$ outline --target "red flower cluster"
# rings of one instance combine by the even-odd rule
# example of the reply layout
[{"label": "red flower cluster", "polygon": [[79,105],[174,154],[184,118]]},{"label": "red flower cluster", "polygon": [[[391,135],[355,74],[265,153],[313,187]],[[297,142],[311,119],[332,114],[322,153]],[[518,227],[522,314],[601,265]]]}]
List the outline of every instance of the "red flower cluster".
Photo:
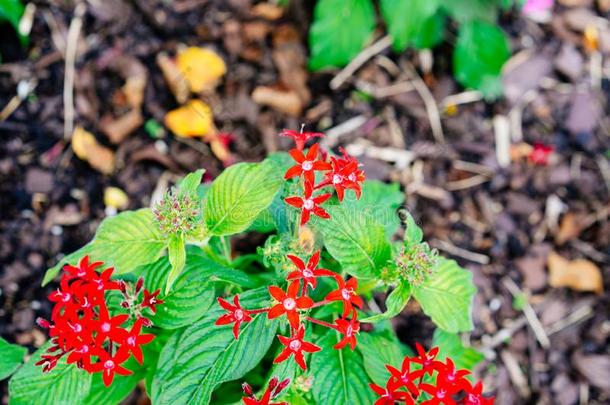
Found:
[{"label": "red flower cluster", "polygon": [[[102,262],[89,263],[89,257],[85,256],[80,261],[78,267],[66,265],[58,289],[49,295],[49,300],[55,303],[50,322],[40,318],[37,321],[40,326],[48,329],[53,344],[36,364],[43,366],[43,371],[48,372],[56,366],[59,359],[66,355],[68,364],[74,364],[90,373],[102,372],[104,385],[110,386],[115,374],[128,375],[132,373],[121,365],[132,355],[141,365],[144,361],[141,346],[153,341],[154,335],[141,333],[143,326],[151,326],[150,320],[142,316],[142,312],[146,307],[155,313],[155,306],[164,303],[156,298],[159,291],[152,294],[145,290],[143,300],[138,303],[138,297],[143,285],[143,279],[138,280],[134,288],[121,281],[111,281],[114,268],[108,268],[98,273],[96,269],[102,266]],[[123,314],[111,316],[106,302],[105,293],[111,290],[120,290],[125,298],[121,306],[130,310],[130,314]],[[135,322],[128,326],[129,317],[135,317]]]},{"label": "red flower cluster", "polygon": [[[291,336],[278,336],[279,340],[285,347],[273,362],[279,363],[293,356],[298,365],[305,371],[307,367],[304,357],[304,353],[314,353],[322,349],[312,343],[304,341],[305,329],[304,322],[310,322],[336,330],[344,336],[334,347],[340,350],[348,344],[353,351],[356,345],[356,336],[360,329],[360,324],[357,320],[357,314],[354,307],[362,308],[364,302],[356,293],[357,281],[354,277],[346,281],[338,274],[326,269],[317,268],[320,258],[320,252],[315,252],[306,264],[303,260],[293,255],[287,255],[297,269],[287,275],[288,286],[286,291],[276,286],[269,286],[269,292],[275,303],[272,307],[250,310],[244,309],[240,304],[238,296],[233,297],[233,305],[219,297],[218,302],[227,312],[216,321],[216,325],[222,325],[233,324],[234,337],[238,339],[240,324],[252,321],[252,315],[266,312],[269,319],[273,319],[285,316],[291,328]],[[335,301],[343,302],[343,311],[342,318],[335,320],[334,324],[313,318],[306,314],[310,309],[329,304]],[[309,296],[309,287],[316,288],[318,277],[330,277],[336,280],[338,288],[327,295],[324,300],[315,303]],[[346,318],[351,313],[351,319]]]},{"label": "red flower cluster", "polygon": [[553,146],[540,143],[534,143],[533,148],[528,157],[531,162],[536,165],[546,166],[549,162],[550,157],[554,150]]},{"label": "red flower cluster", "polygon": [[[328,214],[320,205],[331,197],[330,192],[314,196],[314,192],[330,185],[334,188],[340,201],[343,201],[346,189],[351,189],[355,191],[357,197],[360,198],[361,186],[365,179],[364,171],[360,170],[358,161],[341,149],[343,157],[330,157],[330,162],[318,158],[320,154],[319,144],[314,143],[305,154],[304,151],[305,143],[310,139],[323,137],[322,133],[300,132],[285,129],[281,134],[295,139],[296,148],[288,151],[296,164],[288,169],[285,175],[285,179],[291,179],[297,177],[303,177],[303,196],[292,196],[285,199],[286,203],[301,210],[301,225],[306,224],[312,214],[325,219],[331,218]],[[324,178],[319,184],[315,184],[315,171],[324,172]]]},{"label": "red flower cluster", "polygon": [[[494,399],[483,397],[482,392],[483,387],[481,381],[473,385],[465,378],[470,372],[466,370],[456,370],[453,361],[448,357],[444,363],[435,359],[440,349],[434,348],[427,353],[420,344],[416,345],[418,356],[406,356],[402,362],[401,371],[389,365],[385,365],[391,375],[384,388],[374,384],[370,384],[371,389],[381,397],[373,405],[393,405],[397,402],[406,404],[437,405],[455,405],[459,404],[468,405],[493,405]],[[435,383],[423,382],[425,374],[432,376],[436,372]],[[466,393],[461,400],[453,399],[462,392]],[[413,363],[416,367],[412,368]]]},{"label": "red flower cluster", "polygon": [[251,387],[248,383],[244,382],[242,385],[242,389],[247,396],[242,398],[245,405],[290,405],[286,402],[276,403],[270,403],[270,401],[277,397],[290,383],[290,379],[286,379],[281,382],[280,383],[277,377],[273,377],[270,381],[267,388],[264,393],[261,399],[259,401],[255,396]]}]

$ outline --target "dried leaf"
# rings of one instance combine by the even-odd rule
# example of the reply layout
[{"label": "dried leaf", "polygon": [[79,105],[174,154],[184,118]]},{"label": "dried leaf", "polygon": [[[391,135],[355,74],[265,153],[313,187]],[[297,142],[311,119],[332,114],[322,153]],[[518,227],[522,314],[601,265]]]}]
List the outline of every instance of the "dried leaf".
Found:
[{"label": "dried leaf", "polygon": [[548,257],[547,263],[549,271],[549,284],[555,288],[567,287],[579,291],[592,291],[601,294],[603,291],[603,281],[600,269],[592,262],[585,259],[567,260],[555,252],[551,252]]},{"label": "dried leaf", "polygon": [[266,2],[256,4],[251,11],[253,16],[258,17],[272,21],[279,19],[283,14],[284,9],[282,7]]},{"label": "dried leaf", "polygon": [[113,151],[98,143],[98,142],[92,134],[81,127],[76,127],[73,133],[71,142],[72,148],[77,157],[87,162],[95,169],[105,174],[111,174],[115,168],[115,156]]},{"label": "dried leaf", "polygon": [[129,199],[126,193],[122,189],[115,187],[107,187],[104,191],[104,202],[105,206],[114,208],[118,210],[126,209],[129,203]]},{"label": "dried leaf", "polygon": [[253,91],[252,98],[256,103],[269,106],[276,110],[296,117],[300,116],[303,107],[301,99],[296,91],[292,90],[285,90],[277,87],[263,86],[259,86]]},{"label": "dried leaf", "polygon": [[157,54],[156,61],[173,95],[178,103],[183,104],[187,101],[190,94],[189,85],[175,62],[165,53],[162,52]]},{"label": "dried leaf", "polygon": [[557,245],[561,245],[568,241],[578,237],[582,229],[579,224],[578,217],[574,213],[568,212],[563,217],[560,224],[559,229],[555,237],[555,241]]},{"label": "dried leaf", "polygon": [[522,142],[517,144],[511,144],[510,151],[511,161],[515,162],[520,161],[526,158],[530,155],[533,150],[533,147],[527,143]]},{"label": "dried leaf", "polygon": [[175,134],[182,137],[190,137],[205,136],[209,134],[215,134],[216,130],[214,126],[212,112],[208,105],[199,100],[191,100],[185,105],[167,113],[165,117],[165,125]]},{"label": "dried leaf", "polygon": [[197,47],[189,47],[179,53],[176,62],[178,68],[186,80],[192,92],[197,93],[205,91],[213,90],[226,72],[226,66],[224,60],[214,52],[208,49]]},{"label": "dried leaf", "polygon": [[112,143],[116,144],[120,143],[128,136],[142,125],[144,121],[143,117],[139,108],[134,108],[122,116],[116,119],[109,115],[105,115],[100,122],[100,128],[108,137]]}]

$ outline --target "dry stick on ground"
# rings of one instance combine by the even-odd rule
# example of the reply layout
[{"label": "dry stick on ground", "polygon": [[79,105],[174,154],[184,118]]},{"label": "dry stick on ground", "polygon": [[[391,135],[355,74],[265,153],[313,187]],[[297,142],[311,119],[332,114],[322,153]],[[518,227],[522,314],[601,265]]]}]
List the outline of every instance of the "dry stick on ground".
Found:
[{"label": "dry stick on ground", "polygon": [[439,107],[443,110],[450,106],[455,106],[475,102],[479,101],[483,99],[483,94],[479,91],[467,91],[447,96],[442,100]]},{"label": "dry stick on ground", "polygon": [[511,352],[507,350],[501,350],[500,356],[508,371],[510,379],[518,390],[521,396],[526,399],[531,396],[531,392],[527,383],[527,379],[524,374],[517,360]]},{"label": "dry stick on ground", "polygon": [[332,90],[336,90],[362,66],[367,61],[374,56],[382,52],[391,46],[392,42],[391,36],[387,35],[363,50],[343,69],[330,81],[330,87]]},{"label": "dry stick on ground", "polygon": [[442,240],[438,239],[432,239],[430,242],[431,245],[436,248],[443,251],[455,256],[480,264],[490,264],[490,258],[486,255],[474,252],[469,251],[465,249],[458,247],[447,241]]},{"label": "dry stick on ground", "polygon": [[362,114],[351,118],[336,126],[325,131],[325,136],[320,143],[320,146],[325,149],[329,149],[336,145],[340,137],[357,129],[364,125],[367,121],[367,117]]},{"label": "dry stick on ground", "polygon": [[78,44],[78,40],[83,23],[83,17],[87,8],[84,3],[78,3],[75,8],[74,16],[70,24],[66,41],[65,62],[63,94],[64,110],[64,139],[69,140],[72,136],[74,124],[74,88],[75,66]]},{"label": "dry stick on ground", "polygon": [[[548,349],[550,346],[550,341],[540,321],[533,308],[526,299],[525,301],[523,311],[523,312],[538,341],[544,349]],[[515,299],[524,294],[519,287],[515,284],[513,280],[505,276],[502,280],[503,284]]]}]

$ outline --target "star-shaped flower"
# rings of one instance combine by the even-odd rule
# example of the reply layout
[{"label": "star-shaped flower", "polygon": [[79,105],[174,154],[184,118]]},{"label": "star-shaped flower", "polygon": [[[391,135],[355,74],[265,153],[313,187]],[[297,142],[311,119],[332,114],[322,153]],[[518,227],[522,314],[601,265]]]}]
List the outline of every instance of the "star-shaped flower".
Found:
[{"label": "star-shaped flower", "polygon": [[296,149],[289,150],[289,153],[293,159],[297,164],[289,168],[285,174],[284,178],[287,179],[303,175],[305,181],[313,184],[315,180],[315,171],[331,170],[331,164],[321,160],[317,160],[319,149],[319,144],[314,144],[307,152],[307,154],[303,154],[302,150]]},{"label": "star-shaped flower", "polygon": [[305,225],[309,220],[311,213],[319,217],[326,219],[330,218],[330,216],[324,209],[318,206],[330,198],[331,194],[328,193],[313,197],[313,187],[311,183],[305,180],[304,189],[304,197],[292,196],[285,199],[286,203],[295,207],[301,209],[301,219],[300,224]]},{"label": "star-shaped flower", "polygon": [[313,300],[307,296],[297,297],[299,291],[300,285],[299,281],[294,281],[289,286],[286,293],[278,287],[274,286],[269,286],[269,293],[278,303],[271,308],[268,313],[268,319],[274,319],[286,313],[289,322],[292,328],[297,329],[299,328],[300,320],[298,310],[311,308],[313,304]]},{"label": "star-shaped flower", "polygon": [[361,309],[363,305],[362,298],[356,294],[357,284],[357,278],[351,278],[346,282],[341,278],[337,276],[337,281],[339,285],[337,290],[331,292],[324,298],[328,301],[343,301],[343,316],[344,318],[352,311],[353,305]]},{"label": "star-shaped flower", "polygon": [[337,274],[327,269],[319,269],[317,268],[320,258],[320,250],[312,255],[307,264],[307,266],[299,257],[289,254],[287,256],[297,268],[297,271],[294,271],[288,274],[287,280],[297,280],[302,279],[309,285],[315,288],[317,284],[317,277],[333,277]]},{"label": "star-shaped flower", "polygon": [[305,329],[302,325],[291,337],[278,336],[278,338],[285,347],[281,353],[277,357],[274,361],[274,363],[280,363],[284,361],[289,357],[293,355],[297,363],[302,370],[306,370],[307,366],[305,362],[303,352],[313,353],[322,350],[319,346],[303,340],[305,331]]},{"label": "star-shaped flower", "polygon": [[221,307],[225,309],[228,313],[221,316],[215,323],[217,325],[224,325],[234,323],[233,328],[233,334],[236,340],[238,339],[240,326],[242,323],[251,321],[252,319],[249,312],[241,307],[238,295],[235,295],[233,299],[234,306],[232,305],[221,297],[218,297],[217,300]]},{"label": "star-shaped flower", "polygon": [[350,320],[340,319],[335,320],[336,325],[336,329],[345,336],[333,347],[336,349],[343,349],[348,343],[352,351],[354,350],[357,344],[356,337],[360,330],[360,323],[357,319],[356,313],[357,312],[353,311],[353,316]]},{"label": "star-shaped flower", "polygon": [[302,151],[307,141],[314,138],[320,138],[324,137],[324,133],[312,132],[299,132],[294,130],[284,129],[279,135],[289,137],[295,141],[296,149],[300,150]]}]

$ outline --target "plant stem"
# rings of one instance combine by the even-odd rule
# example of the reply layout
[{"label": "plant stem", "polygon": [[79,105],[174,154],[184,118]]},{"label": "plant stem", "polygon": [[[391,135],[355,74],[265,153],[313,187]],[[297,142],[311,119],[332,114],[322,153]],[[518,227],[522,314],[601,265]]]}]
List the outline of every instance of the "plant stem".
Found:
[{"label": "plant stem", "polygon": [[336,326],[327,322],[316,319],[311,317],[308,317],[305,319],[315,324],[317,324],[328,328],[337,330]]}]

